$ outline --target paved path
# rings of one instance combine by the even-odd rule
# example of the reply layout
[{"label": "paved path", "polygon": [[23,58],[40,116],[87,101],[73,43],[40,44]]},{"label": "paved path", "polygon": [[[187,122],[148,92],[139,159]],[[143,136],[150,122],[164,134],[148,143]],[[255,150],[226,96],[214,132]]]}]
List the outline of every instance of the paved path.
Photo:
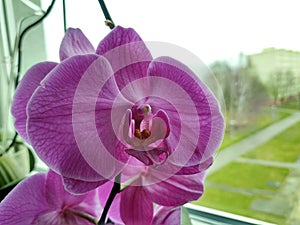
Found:
[{"label": "paved path", "polygon": [[274,167],[285,168],[292,169],[296,168],[300,168],[300,162],[284,162],[274,161],[258,159],[252,159],[240,157],[234,160],[237,162],[253,164],[261,165],[266,166]]},{"label": "paved path", "polygon": [[208,169],[208,174],[211,174],[217,171],[236,159],[240,156],[271,139],[278,134],[290,127],[294,124],[300,121],[300,112],[297,112],[292,115],[271,125],[241,141],[228,147],[224,149],[215,157],[215,161],[213,165]]}]

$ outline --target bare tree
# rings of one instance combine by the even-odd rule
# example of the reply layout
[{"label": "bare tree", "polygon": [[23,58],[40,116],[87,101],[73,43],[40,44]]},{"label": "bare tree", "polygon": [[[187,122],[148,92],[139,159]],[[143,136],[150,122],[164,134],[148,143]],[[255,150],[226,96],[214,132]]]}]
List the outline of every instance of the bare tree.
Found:
[{"label": "bare tree", "polygon": [[254,116],[258,114],[261,107],[265,105],[267,98],[267,91],[265,87],[261,82],[255,73],[255,70],[245,59],[240,61],[240,62],[237,66],[233,66],[228,63],[224,61],[215,62],[211,67],[212,71],[214,72],[217,79],[219,81],[223,91],[226,106],[227,110],[227,118],[229,121],[229,125],[236,127],[236,126],[240,126],[249,121]]},{"label": "bare tree", "polygon": [[269,91],[274,101],[274,104],[282,103],[282,101],[290,96],[295,95],[298,93],[295,89],[295,77],[292,71],[288,70],[288,71],[277,70],[270,75],[269,84]]}]

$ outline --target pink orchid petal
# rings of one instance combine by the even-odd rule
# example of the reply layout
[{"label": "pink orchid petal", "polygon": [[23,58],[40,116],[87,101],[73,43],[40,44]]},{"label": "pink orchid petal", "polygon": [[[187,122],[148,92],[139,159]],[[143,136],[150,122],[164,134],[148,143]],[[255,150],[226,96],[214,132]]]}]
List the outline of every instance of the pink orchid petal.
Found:
[{"label": "pink orchid petal", "polygon": [[149,165],[153,165],[154,163],[154,161],[150,158],[148,153],[147,152],[133,149],[126,149],[125,152],[134,157],[142,162],[146,165],[149,166]]},{"label": "pink orchid petal", "polygon": [[[170,130],[169,119],[167,115],[163,110],[160,110],[153,116],[151,130],[151,136],[144,141],[148,144],[145,145],[149,145],[153,143],[159,141],[157,140],[162,140],[166,138],[169,134]],[[143,128],[140,129],[143,130]]]},{"label": "pink orchid petal", "polygon": [[178,175],[189,175],[203,172],[205,171],[212,165],[213,161],[213,157],[211,157],[204,161],[199,164],[193,166],[185,167],[181,167],[181,169],[175,174]]},{"label": "pink orchid petal", "polygon": [[54,69],[37,89],[29,101],[27,109],[28,115],[27,126],[27,130],[30,141],[36,152],[45,163],[55,171],[66,177],[76,179],[90,181],[99,181],[104,180],[86,161],[83,157],[79,149],[75,138],[73,129],[74,123],[72,120],[73,114],[73,103],[76,90],[79,83],[84,73],[89,67],[98,57],[97,55],[83,55],[79,56],[75,56],[65,60]]},{"label": "pink orchid petal", "polygon": [[42,173],[34,175],[21,182],[0,204],[0,218],[1,224],[11,225],[32,224],[37,225],[44,224],[55,225],[59,224],[63,225],[68,224],[90,224],[86,219],[82,218],[77,215],[78,212],[87,214],[96,218],[100,217],[101,208],[99,200],[99,194],[97,189],[83,195],[73,195],[67,192],[63,187],[61,177],[53,171],[49,171],[47,175]]},{"label": "pink orchid petal", "polygon": [[184,167],[173,164],[172,162],[168,160],[163,164],[156,168],[155,169],[162,171],[167,174],[172,175],[174,174],[179,175],[189,175],[203,172],[209,168],[213,162],[213,157],[209,158],[207,160],[195,165],[191,166],[186,166]]},{"label": "pink orchid petal", "polygon": [[[116,134],[117,133],[116,126],[119,128],[121,122],[122,112],[132,105],[124,99],[118,104],[114,104],[114,100],[119,93],[117,85],[114,79],[113,73],[109,63],[104,57],[101,56],[92,63],[84,73],[76,89],[76,90],[73,102],[72,122],[74,135],[79,149],[84,158],[94,170],[98,172],[102,176],[110,179],[119,173],[127,159],[123,154],[119,154],[117,146],[118,140]],[[117,114],[113,115],[112,111],[113,111]]]},{"label": "pink orchid petal", "polygon": [[151,223],[152,218],[153,214],[153,204],[151,200],[148,196],[143,187],[137,186],[128,186],[122,191],[120,205],[120,209],[121,217],[125,224],[128,225],[150,225]]},{"label": "pink orchid petal", "polygon": [[169,57],[161,57],[152,61],[148,72],[150,77],[149,80],[152,93],[150,95],[161,97],[165,96],[165,100],[173,104],[180,116],[182,124],[181,130],[171,128],[171,132],[177,132],[181,133],[181,138],[176,147],[172,142],[170,145],[176,148],[170,157],[171,161],[179,166],[194,165],[209,158],[216,150],[222,140],[224,128],[224,121],[217,101],[208,88],[199,80],[194,73],[181,63]]},{"label": "pink orchid petal", "polygon": [[49,208],[44,196],[45,194],[45,186],[46,174],[36,174],[23,181],[14,188],[5,199],[1,202],[0,207],[0,218],[1,224],[10,225],[16,225],[31,224],[38,215]]},{"label": "pink orchid petal", "polygon": [[[196,200],[202,196],[203,192],[203,184],[204,174],[186,175],[174,175],[165,180],[162,179],[164,175],[159,171],[155,170],[151,170],[148,176],[145,180],[144,184],[144,188],[146,192],[153,202],[163,206],[179,206],[193,200]],[[148,182],[151,185],[147,185]]]},{"label": "pink orchid petal", "polygon": [[168,154],[167,149],[165,148],[155,148],[147,151],[143,151],[132,149],[126,149],[125,151],[130,155],[134,157],[142,162],[147,166],[154,165],[152,164],[158,165],[162,164],[167,160]]},{"label": "pink orchid petal", "polygon": [[172,104],[172,102],[168,102],[164,99],[156,96],[152,96],[147,99],[147,103],[151,106],[154,112],[158,112],[163,111],[165,115],[164,116],[160,116],[168,125],[168,130],[166,138],[168,145],[168,152],[173,152],[178,144],[179,143],[182,130],[182,126],[181,122],[182,119],[179,114],[175,107]]},{"label": "pink orchid petal", "polygon": [[84,199],[83,195],[78,195],[78,198],[76,198],[67,192],[66,191],[62,183],[62,177],[54,172],[50,170],[47,175],[46,180],[46,191],[45,198],[46,198],[49,205],[55,208],[60,208],[63,203],[68,202],[67,204],[74,205],[78,204],[79,203]]},{"label": "pink orchid petal", "polygon": [[[112,50],[124,45],[131,46],[127,44],[134,43],[139,43],[139,45],[136,45],[136,49],[132,48],[126,51],[127,53],[131,54],[130,56],[134,57],[134,53],[138,56],[143,56],[145,57],[139,59],[146,59],[151,60],[152,58],[151,54],[139,35],[138,35],[134,29],[130,28],[124,28],[120,26],[117,26],[100,42],[97,48],[96,53],[100,55],[105,55]],[[140,60],[137,62],[143,61],[145,60]],[[120,67],[119,68],[119,69],[123,67],[124,66]],[[112,61],[114,60],[109,60]]]},{"label": "pink orchid petal", "polygon": [[71,225],[69,224],[76,225],[91,225],[91,223],[85,219],[77,216],[74,214],[70,213],[66,213],[62,218],[61,213],[62,212],[50,211],[48,212],[40,215],[30,224],[33,225]]},{"label": "pink orchid petal", "polygon": [[139,160],[133,157],[130,157],[128,161],[126,166],[122,171],[122,182],[124,182],[131,178],[136,177],[143,173],[147,171],[147,166],[145,166],[145,164]]},{"label": "pink orchid petal", "polygon": [[179,207],[175,208],[171,207],[157,206],[155,210],[155,215],[152,222],[152,225],[171,225],[169,224],[176,225],[181,225],[181,208]]},{"label": "pink orchid petal", "polygon": [[[102,210],[99,199],[99,190],[95,189],[101,184],[99,184],[89,191],[77,191],[80,193],[85,193],[83,194],[73,194],[67,191],[63,183],[64,179],[61,176],[50,170],[47,175],[46,186],[46,194],[45,196],[50,206],[56,208],[67,207],[72,210],[88,214],[88,215],[93,216],[97,218],[100,217],[101,210]],[[77,182],[76,185],[81,186],[85,185],[84,187],[88,186],[88,182]]]},{"label": "pink orchid petal", "polygon": [[131,81],[142,78],[147,75],[147,69],[149,64],[152,59],[151,53],[150,53],[145,44],[140,37],[134,30],[130,28],[126,29],[120,26],[115,27],[100,43],[97,49],[97,54],[102,55],[109,60],[112,66],[119,89],[122,90],[126,85],[130,85],[130,92],[127,97],[127,94],[123,94],[128,100],[135,102],[133,99],[138,99],[139,93],[142,89],[131,85]]},{"label": "pink orchid petal", "polygon": [[62,61],[72,56],[86,54],[92,54],[96,53],[94,48],[90,42],[82,32],[80,29],[69,28],[66,32],[61,44],[59,53],[60,57],[61,62]]},{"label": "pink orchid petal", "polygon": [[107,182],[107,180],[105,180],[93,182],[84,181],[70,178],[64,177],[62,177],[64,186],[67,191],[74,194],[81,193],[86,193],[98,187]]},{"label": "pink orchid petal", "polygon": [[15,93],[14,98],[12,104],[11,112],[15,119],[15,127],[18,132],[23,139],[29,142],[29,140],[26,131],[26,122],[27,118],[26,111],[26,107],[29,100],[35,90],[40,84],[40,83],[46,76],[57,64],[53,62],[43,62],[35,65],[28,70],[22,79]]}]

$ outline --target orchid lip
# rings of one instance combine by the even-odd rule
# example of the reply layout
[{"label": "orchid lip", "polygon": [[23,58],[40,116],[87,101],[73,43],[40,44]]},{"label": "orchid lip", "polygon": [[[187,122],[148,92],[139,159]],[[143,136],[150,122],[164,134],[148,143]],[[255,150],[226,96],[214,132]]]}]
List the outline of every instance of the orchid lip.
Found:
[{"label": "orchid lip", "polygon": [[140,107],[133,107],[133,109],[129,111],[129,128],[124,127],[128,130],[128,135],[126,139],[127,144],[133,149],[143,151],[147,151],[157,147],[163,140],[167,138],[169,131],[169,122],[164,120],[160,114],[167,117],[166,113],[162,111],[159,111],[155,114],[152,113],[151,106],[147,104],[145,104]]},{"label": "orchid lip", "polygon": [[169,120],[167,114],[162,110],[158,110],[157,112],[153,112],[151,106],[148,104],[143,104],[139,105],[135,105],[130,109],[128,109],[126,117],[128,122],[124,121],[123,136],[123,143],[125,146],[124,150],[127,154],[136,158],[142,162],[146,165],[159,165],[164,163],[170,154],[170,150],[165,143],[165,140],[168,138],[170,129],[169,128]]}]

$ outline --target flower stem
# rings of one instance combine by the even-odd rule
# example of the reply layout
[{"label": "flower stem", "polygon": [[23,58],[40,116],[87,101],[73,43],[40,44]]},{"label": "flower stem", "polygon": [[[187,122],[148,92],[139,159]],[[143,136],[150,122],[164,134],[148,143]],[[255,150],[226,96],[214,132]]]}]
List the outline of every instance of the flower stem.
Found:
[{"label": "flower stem", "polygon": [[107,215],[109,209],[116,195],[120,192],[121,184],[121,173],[115,177],[115,179],[114,184],[111,191],[107,201],[103,210],[103,212],[100,219],[98,223],[98,225],[104,225]]},{"label": "flower stem", "polygon": [[106,20],[105,23],[110,29],[112,29],[116,26],[115,25],[110,15],[106,6],[104,2],[104,0],[98,0],[98,1],[100,5]]},{"label": "flower stem", "polygon": [[65,0],[61,1],[63,2],[63,15],[64,27],[64,31],[65,33],[67,29],[67,25],[66,10],[66,5]]},{"label": "flower stem", "polygon": [[10,148],[14,146],[15,142],[16,143],[18,142],[16,141],[18,136],[18,134],[16,131],[15,134],[13,138],[11,143],[10,144],[4,151],[5,152],[0,152],[0,156],[1,156],[5,153],[9,151]]},{"label": "flower stem", "polygon": [[21,32],[18,43],[18,62],[17,75],[15,79],[15,88],[18,86],[20,77],[21,63],[21,59],[22,59],[21,55],[22,53],[22,49],[21,47],[23,39],[26,33],[34,27],[39,24],[49,15],[53,8],[54,4],[56,0],[52,0],[51,4],[49,6],[43,16],[42,16],[37,20],[28,26]]}]

